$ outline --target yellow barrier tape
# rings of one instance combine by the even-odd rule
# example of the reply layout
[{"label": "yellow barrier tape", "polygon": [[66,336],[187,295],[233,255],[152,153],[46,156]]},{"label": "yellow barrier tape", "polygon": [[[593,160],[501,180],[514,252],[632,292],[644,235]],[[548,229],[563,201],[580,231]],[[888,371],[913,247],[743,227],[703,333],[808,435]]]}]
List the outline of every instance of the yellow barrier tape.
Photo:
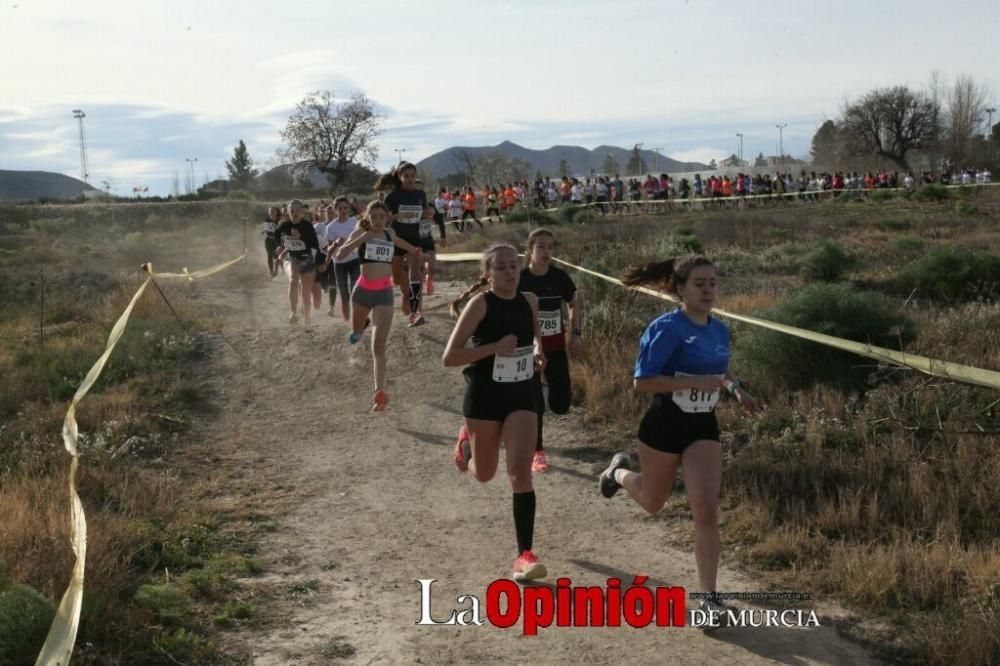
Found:
[{"label": "yellow barrier tape", "polygon": [[180,273],[154,273],[152,267],[151,263],[143,264],[143,270],[157,278],[180,279],[184,279],[191,281],[209,276],[219,272],[245,259],[247,255],[246,250],[244,253],[236,258],[223,264],[191,273],[185,266]]},{"label": "yellow barrier tape", "polygon": [[[993,371],[907,353],[849,340],[839,338],[804,329],[745,315],[731,313],[721,309],[713,309],[713,313],[727,318],[776,331],[884,362],[911,368],[930,375],[981,386],[1000,389],[1000,372]],[[620,280],[558,259],[552,258],[558,263],[614,284],[627,288]],[[678,302],[678,299],[667,294],[643,287],[635,287],[636,290],[663,300]]]},{"label": "yellow barrier tape", "polygon": [[[65,448],[72,457],[69,478],[69,486],[71,521],[70,541],[76,559],[70,582],[63,596],[43,646],[36,660],[36,666],[68,666],[73,651],[78,630],[82,601],[87,545],[87,529],[86,518],[82,503],[76,489],[76,474],[79,463],[78,442],[79,432],[75,415],[77,407],[98,379],[115,347],[122,336],[134,307],[152,280],[152,266],[145,263],[144,268],[148,275],[112,328],[104,351],[91,368],[76,392],[67,410],[62,431]],[[155,274],[159,277],[194,279],[208,276],[230,267],[245,258],[245,253],[241,257],[208,269],[191,273],[185,268],[183,273]]]},{"label": "yellow barrier tape", "polygon": [[[809,330],[714,308],[712,312],[720,316],[805,339],[883,362],[911,368],[930,375],[990,388],[1000,389],[1000,372],[993,371],[908,353],[835,337]],[[557,258],[552,258],[558,263],[602,280],[664,300],[679,304],[679,299],[668,294],[644,287],[628,287],[617,279]],[[437,254],[436,260],[447,262],[474,261],[482,258],[482,253]]]}]

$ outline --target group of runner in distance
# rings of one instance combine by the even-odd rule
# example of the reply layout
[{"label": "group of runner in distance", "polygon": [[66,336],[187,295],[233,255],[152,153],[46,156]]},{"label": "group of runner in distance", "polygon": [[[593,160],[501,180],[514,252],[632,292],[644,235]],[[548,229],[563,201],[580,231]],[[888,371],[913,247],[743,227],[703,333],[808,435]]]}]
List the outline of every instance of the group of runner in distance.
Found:
[{"label": "group of runner in distance", "polygon": [[[531,475],[550,469],[542,444],[542,417],[546,408],[563,415],[570,408],[571,384],[567,354],[583,354],[581,297],[568,273],[551,264],[556,241],[553,232],[539,228],[527,235],[527,266],[520,268],[517,248],[509,243],[492,243],[481,256],[481,278],[450,305],[457,320],[441,358],[446,367],[465,366],[464,420],[454,451],[455,466],[484,483],[495,477],[503,447],[508,478],[513,494],[513,515],[517,546],[512,578],[533,581],[548,575],[533,549],[536,498]],[[617,453],[600,476],[600,492],[608,499],[623,489],[651,515],[663,507],[680,466],[695,527],[695,552],[700,590],[709,594],[701,603],[706,610],[723,610],[716,592],[719,544],[718,509],[721,480],[721,454],[715,409],[724,388],[749,412],[759,411],[758,404],[728,372],[729,338],[727,326],[711,315],[715,300],[717,275],[711,260],[698,256],[652,263],[627,271],[622,281],[629,286],[655,285],[678,296],[682,304],[651,322],[641,337],[634,375],[635,390],[654,396],[639,426],[637,447],[641,472],[631,471],[628,453]],[[424,323],[421,309],[423,290],[432,295],[435,245],[431,226],[437,223],[443,241],[444,223],[418,183],[415,165],[404,161],[378,181],[375,190],[387,192],[383,199],[370,202],[359,219],[352,216],[350,201],[339,197],[319,222],[304,222],[301,201],[288,202],[285,219],[279,209],[270,208],[265,240],[272,277],[281,266],[289,280],[290,322],[296,322],[299,295],[305,322],[321,301],[323,283],[329,290],[331,316],[339,294],[342,318],[350,321],[349,343],[356,344],[371,326],[374,363],[373,411],[386,409],[386,345],[393,316],[396,285],[403,291],[402,309],[412,327]]]}]

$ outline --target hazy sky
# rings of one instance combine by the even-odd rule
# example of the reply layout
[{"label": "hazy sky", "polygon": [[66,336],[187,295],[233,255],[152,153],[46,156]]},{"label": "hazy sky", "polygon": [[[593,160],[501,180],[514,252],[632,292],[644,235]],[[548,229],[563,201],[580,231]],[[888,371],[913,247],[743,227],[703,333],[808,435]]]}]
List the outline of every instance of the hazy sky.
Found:
[{"label": "hazy sky", "polygon": [[340,98],[361,89],[387,113],[377,168],[393,163],[399,147],[412,162],[452,145],[493,145],[507,139],[535,149],[558,144],[630,146],[638,141],[678,159],[705,161],[735,152],[742,131],[745,156],[776,153],[777,123],[784,123],[785,152],[804,156],[817,125],[837,113],[842,100],[881,85],[924,85],[934,69],[948,79],[965,72],[1000,94],[1000,2],[996,0],[939,1],[735,2],[669,1],[539,2],[293,0],[289,2],[215,0],[127,1],[3,0],[0,6],[0,169],[49,170],[80,177],[75,107],[85,110],[92,184],[110,177],[120,194],[144,184],[153,192],[168,194],[174,170],[184,174],[187,158],[197,158],[196,180],[218,177],[239,138],[245,140],[257,163],[271,165],[280,140],[279,132],[295,103],[310,90],[330,89]]}]

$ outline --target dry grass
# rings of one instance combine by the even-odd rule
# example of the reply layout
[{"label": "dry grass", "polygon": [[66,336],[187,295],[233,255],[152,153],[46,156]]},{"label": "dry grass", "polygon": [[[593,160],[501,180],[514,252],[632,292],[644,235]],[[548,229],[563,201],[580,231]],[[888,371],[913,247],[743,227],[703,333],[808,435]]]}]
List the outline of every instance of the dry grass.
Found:
[{"label": "dry grass", "polygon": [[[885,646],[885,656],[908,662],[980,664],[1000,663],[1000,501],[1000,394],[858,359],[872,368],[874,383],[850,395],[822,386],[791,392],[775,377],[753,388],[769,407],[764,416],[748,419],[727,403],[719,411],[725,433],[724,539],[742,561],[804,591],[833,595],[866,615],[882,618],[901,637],[896,642],[872,629],[866,635]],[[674,215],[556,228],[560,257],[618,276],[627,265],[664,257],[677,230],[693,233],[720,265],[723,308],[750,313],[779,303],[802,286],[796,260],[817,238],[833,238],[858,261],[849,278],[873,289],[921,254],[920,241],[895,242],[897,238],[923,239],[926,249],[945,244],[1000,253],[1000,192],[977,195],[975,216],[957,216],[953,201],[940,204],[896,200],[882,204],[841,203],[812,206],[775,206],[745,211],[721,210],[679,211]],[[645,402],[631,389],[631,376],[639,334],[653,317],[672,306],[646,297],[622,298],[622,292],[590,278],[573,276],[586,298],[585,336],[593,353],[572,367],[588,421],[633,427]],[[994,302],[941,304],[916,295],[904,308],[921,331],[912,351],[930,356],[1000,370],[1000,306]]]}]

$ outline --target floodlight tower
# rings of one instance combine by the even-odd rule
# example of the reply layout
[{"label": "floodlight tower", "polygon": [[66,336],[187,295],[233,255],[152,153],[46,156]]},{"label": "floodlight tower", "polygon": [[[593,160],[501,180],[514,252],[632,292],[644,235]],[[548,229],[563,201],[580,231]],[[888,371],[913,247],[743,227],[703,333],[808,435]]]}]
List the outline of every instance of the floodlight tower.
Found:
[{"label": "floodlight tower", "polygon": [[81,177],[84,182],[89,182],[89,167],[87,153],[87,149],[84,125],[84,119],[86,115],[82,110],[78,109],[73,110],[73,117],[78,120],[79,126],[79,140],[81,168]]}]

